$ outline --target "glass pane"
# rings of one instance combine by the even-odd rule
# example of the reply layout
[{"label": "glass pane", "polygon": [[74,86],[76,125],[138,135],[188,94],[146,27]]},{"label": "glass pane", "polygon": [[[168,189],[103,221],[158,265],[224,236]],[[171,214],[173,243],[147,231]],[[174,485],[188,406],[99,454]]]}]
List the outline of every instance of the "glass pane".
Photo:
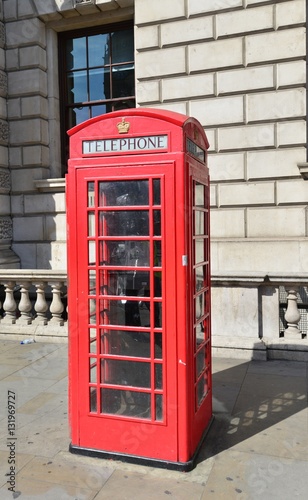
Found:
[{"label": "glass pane", "polygon": [[111,34],[112,52],[112,63],[119,63],[123,62],[134,61],[134,43],[133,30],[129,28],[128,30],[118,31]]},{"label": "glass pane", "polygon": [[89,323],[92,324],[96,324],[96,300],[94,299],[90,299],[89,302]]},{"label": "glass pane", "polygon": [[200,263],[205,261],[205,247],[203,238],[202,240],[195,240],[195,264]]},{"label": "glass pane", "polygon": [[88,212],[88,236],[95,236],[95,213],[93,212]]},{"label": "glass pane", "polygon": [[203,274],[204,270],[204,266],[196,268],[195,273],[195,291],[198,292],[203,288],[204,288],[204,279]]},{"label": "glass pane", "polygon": [[94,182],[88,182],[88,207],[94,207],[95,205],[95,197],[94,186]]},{"label": "glass pane", "polygon": [[202,344],[205,338],[204,335],[204,329],[203,322],[196,324],[195,333],[196,347],[197,349],[199,345]]},{"label": "glass pane", "polygon": [[86,67],[86,36],[81,38],[76,38],[67,40],[66,47],[66,59],[67,69],[77,69]]},{"label": "glass pane", "polygon": [[96,271],[94,270],[89,270],[89,295],[96,295]]},{"label": "glass pane", "polygon": [[149,419],[151,416],[151,399],[150,394],[136,391],[109,389],[101,389],[101,397],[102,405],[101,412],[103,413],[112,414]]},{"label": "glass pane", "polygon": [[96,261],[96,250],[95,241],[91,240],[93,241],[88,241],[88,248],[89,256],[88,261],[89,265],[94,265]]},{"label": "glass pane", "polygon": [[204,212],[203,212],[196,210],[195,213],[195,234],[198,235],[203,235],[204,233]]},{"label": "glass pane", "polygon": [[133,65],[125,65],[127,66],[113,67],[112,72],[112,97],[117,98],[129,96],[133,96],[135,94],[134,85],[134,69]]},{"label": "glass pane", "polygon": [[134,206],[147,205],[149,204],[148,185],[148,180],[136,180],[132,181],[124,181],[102,182],[99,183],[99,206],[103,207],[106,206]]},{"label": "glass pane", "polygon": [[162,421],[163,419],[162,415],[163,405],[163,396],[161,395],[155,395],[155,419],[158,421]]},{"label": "glass pane", "polygon": [[110,104],[103,104],[101,105],[95,105],[91,106],[91,117],[94,117],[99,116],[108,112],[110,112],[112,111],[111,106]]},{"label": "glass pane", "polygon": [[101,335],[102,341],[102,352],[105,354],[120,356],[129,356],[149,358],[150,356],[150,332],[117,330],[104,330]]},{"label": "glass pane", "polygon": [[149,235],[149,216],[148,211],[137,211],[133,210],[131,211],[122,211],[104,212],[100,212],[100,222],[101,236],[145,236]]},{"label": "glass pane", "polygon": [[205,367],[205,347],[204,347],[197,353],[196,358],[196,379],[204,369]]},{"label": "glass pane", "polygon": [[196,297],[195,302],[195,317],[196,321],[202,317],[205,313],[205,297],[203,292],[202,294]]},{"label": "glass pane", "polygon": [[96,383],[97,381],[97,367],[96,358],[90,358],[89,362],[90,364],[90,383]]},{"label": "glass pane", "polygon": [[81,123],[89,118],[90,118],[90,108],[88,107],[81,107],[83,106],[76,108],[70,108],[68,111],[68,120],[69,128]]},{"label": "glass pane", "polygon": [[110,240],[108,241],[100,241],[100,259],[101,265],[124,266],[141,267],[145,267],[149,266],[149,241],[134,241],[130,240],[124,241],[116,241]]},{"label": "glass pane", "polygon": [[155,367],[155,389],[162,389],[163,384],[162,379],[162,364],[157,364],[156,362]]},{"label": "glass pane", "polygon": [[109,34],[97,34],[99,35],[88,36],[88,49],[89,67],[101,66],[109,63]]},{"label": "glass pane", "polygon": [[107,360],[101,359],[101,366],[102,378],[101,382],[116,385],[122,385],[134,387],[150,388],[150,363],[146,362],[142,362],[121,360]]},{"label": "glass pane", "polygon": [[204,200],[205,202],[204,193],[204,185],[196,182],[195,185],[195,206],[205,207],[204,206]]},{"label": "glass pane", "polygon": [[161,211],[159,210],[154,210],[153,213],[153,220],[154,232],[154,236],[161,236]]},{"label": "glass pane", "polygon": [[157,328],[162,328],[162,303],[160,302],[154,302],[154,327]]},{"label": "glass pane", "polygon": [[156,205],[160,205],[161,203],[160,181],[160,179],[154,179],[153,182],[153,204]]},{"label": "glass pane", "polygon": [[88,101],[87,82],[87,71],[76,71],[74,72],[68,73],[67,77],[68,97],[68,104],[77,103],[81,102]]},{"label": "glass pane", "polygon": [[99,69],[94,69],[89,71],[89,95],[91,101],[109,99],[110,97],[110,75],[109,70],[102,68]]},{"label": "glass pane", "polygon": [[154,266],[157,267],[161,267],[162,263],[161,254],[161,241],[159,240],[154,240],[153,244],[154,246]]},{"label": "glass pane", "polygon": [[155,340],[154,353],[155,359],[162,359],[162,334],[160,333],[155,333]]},{"label": "glass pane", "polygon": [[150,327],[150,302],[141,302],[138,300],[102,300],[100,308],[101,314],[101,318],[100,320],[102,324],[120,325],[127,326]]},{"label": "glass pane", "polygon": [[92,412],[96,412],[97,410],[97,395],[96,388],[92,387],[90,387],[90,411]]},{"label": "glass pane", "polygon": [[109,271],[101,271],[100,276],[100,286],[101,294],[110,295],[129,295],[148,296],[147,290],[149,289],[150,283],[150,273],[141,271],[114,271],[116,270]]}]

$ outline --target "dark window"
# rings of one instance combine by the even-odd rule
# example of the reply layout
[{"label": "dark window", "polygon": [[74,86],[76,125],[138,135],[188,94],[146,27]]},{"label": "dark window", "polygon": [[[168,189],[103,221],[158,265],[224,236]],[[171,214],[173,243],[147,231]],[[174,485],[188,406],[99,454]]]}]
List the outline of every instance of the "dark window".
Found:
[{"label": "dark window", "polygon": [[65,172],[68,155],[68,145],[67,130],[88,119],[111,111],[135,107],[134,62],[134,40],[132,23],[122,23],[115,25],[102,26],[90,29],[67,32],[59,34],[60,90],[61,115],[62,153],[63,172]]}]

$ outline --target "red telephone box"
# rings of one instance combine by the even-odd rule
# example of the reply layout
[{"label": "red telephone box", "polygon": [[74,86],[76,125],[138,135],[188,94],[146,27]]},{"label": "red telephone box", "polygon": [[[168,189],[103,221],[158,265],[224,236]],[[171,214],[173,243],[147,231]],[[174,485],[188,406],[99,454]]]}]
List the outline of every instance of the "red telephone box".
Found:
[{"label": "red telephone box", "polygon": [[67,182],[69,309],[69,386],[71,437],[70,451],[77,453],[138,462],[181,470],[189,470],[193,467],[198,449],[212,418],[210,312],[209,211],[209,177],[207,163],[208,142],[202,127],[196,120],[174,112],[137,108],[108,114],[90,119],[70,130],[70,156]]}]

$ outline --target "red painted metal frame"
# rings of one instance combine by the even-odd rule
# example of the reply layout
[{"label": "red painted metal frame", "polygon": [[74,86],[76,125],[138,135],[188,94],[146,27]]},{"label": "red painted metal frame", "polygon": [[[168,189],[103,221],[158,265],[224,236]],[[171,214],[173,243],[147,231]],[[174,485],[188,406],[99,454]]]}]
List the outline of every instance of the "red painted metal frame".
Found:
[{"label": "red painted metal frame", "polygon": [[[194,305],[194,259],[193,188],[195,181],[205,185],[206,198],[205,215],[207,219],[206,226],[209,232],[209,177],[206,161],[207,139],[201,126],[195,119],[174,112],[140,108],[112,113],[94,118],[70,130],[70,157],[67,178],[68,268],[69,288],[69,412],[70,416],[72,451],[87,454],[99,454],[126,459],[136,459],[161,466],[186,470],[191,468],[193,458],[212,417],[211,366],[210,347],[210,291],[209,234],[205,240],[206,268],[208,272],[205,278],[206,310],[204,316],[204,327],[209,334],[205,349],[207,354],[208,391],[198,407],[196,403],[196,361],[194,329],[195,318]],[[87,182],[108,180],[148,179],[161,177],[164,187],[162,204],[165,216],[162,227],[163,305],[164,314],[163,327],[164,349],[163,365],[165,398],[163,422],[103,414],[91,415],[88,407],[89,377],[89,357],[96,358],[89,355],[88,334],[88,291]],[[82,155],[82,141],[119,137],[116,126],[123,117],[130,123],[129,137],[162,134],[168,134],[168,151],[132,152],[128,154]],[[196,154],[186,151],[187,139],[197,146]],[[204,151],[204,162],[197,158],[199,149]]]}]

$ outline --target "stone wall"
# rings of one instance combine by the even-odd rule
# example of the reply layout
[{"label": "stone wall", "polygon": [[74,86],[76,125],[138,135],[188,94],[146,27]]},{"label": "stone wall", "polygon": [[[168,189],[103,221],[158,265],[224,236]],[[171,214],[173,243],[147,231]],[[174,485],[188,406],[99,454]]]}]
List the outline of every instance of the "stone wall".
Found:
[{"label": "stone wall", "polygon": [[308,184],[302,177],[297,164],[306,161],[306,104],[305,27],[306,17],[304,0],[279,1],[261,0],[178,0],[147,2],[135,0],[137,101],[139,105],[165,108],[195,116],[205,128],[210,144],[211,205],[212,267],[214,273],[235,272],[303,272],[308,266],[307,213]]}]

